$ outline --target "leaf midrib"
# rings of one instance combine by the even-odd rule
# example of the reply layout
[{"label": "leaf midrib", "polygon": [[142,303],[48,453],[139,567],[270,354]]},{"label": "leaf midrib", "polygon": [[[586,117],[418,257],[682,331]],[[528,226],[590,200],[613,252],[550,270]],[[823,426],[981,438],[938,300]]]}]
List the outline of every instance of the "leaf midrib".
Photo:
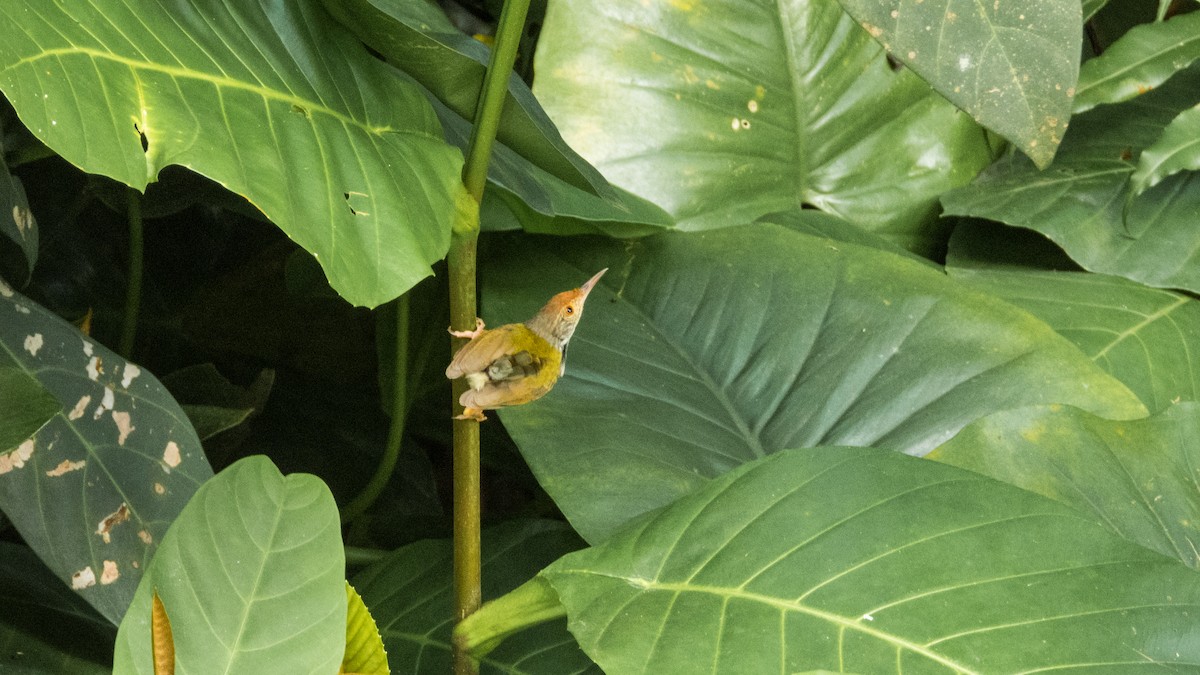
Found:
[{"label": "leaf midrib", "polygon": [[31,66],[44,58],[85,56],[93,59],[117,63],[133,69],[160,73],[174,78],[187,79],[206,82],[220,88],[234,89],[253,93],[264,99],[290,104],[333,118],[349,126],[361,129],[374,136],[381,136],[388,133],[413,133],[411,129],[401,129],[388,125],[371,125],[314,100],[261,85],[181,67],[134,59],[87,47],[71,47],[50,49],[20,59],[0,69],[0,73],[8,72],[22,66]]}]

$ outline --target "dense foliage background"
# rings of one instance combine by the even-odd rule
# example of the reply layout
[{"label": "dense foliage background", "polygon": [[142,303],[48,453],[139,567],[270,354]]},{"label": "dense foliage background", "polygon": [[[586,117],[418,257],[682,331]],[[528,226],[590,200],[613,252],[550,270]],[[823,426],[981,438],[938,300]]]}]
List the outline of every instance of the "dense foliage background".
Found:
[{"label": "dense foliage background", "polygon": [[[483,609],[485,637],[513,633],[483,656],[482,672],[974,672],[1200,670],[1200,472],[1200,304],[1200,13],[1192,0],[1002,0],[987,6],[949,1],[555,0],[530,16],[482,206],[481,315],[491,325],[526,319],[551,296],[608,267],[572,344],[567,375],[543,401],[494,414],[484,426],[484,597],[510,599]],[[351,1],[106,0],[63,4],[21,0],[0,5],[0,125],[0,325],[0,671],[150,673],[150,603],[156,590],[171,615],[181,669],[335,673],[360,617],[344,588],[348,578],[377,622],[393,672],[448,672],[452,626],[445,265],[472,118],[497,2]],[[362,513],[350,508],[382,458],[390,429],[403,448],[393,479]]]}]

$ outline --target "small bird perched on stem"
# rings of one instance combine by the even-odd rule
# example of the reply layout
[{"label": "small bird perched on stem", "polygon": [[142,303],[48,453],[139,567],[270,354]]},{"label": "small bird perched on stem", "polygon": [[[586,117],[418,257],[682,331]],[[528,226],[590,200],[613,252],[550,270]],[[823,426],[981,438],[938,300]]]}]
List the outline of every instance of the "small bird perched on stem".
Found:
[{"label": "small bird perched on stem", "polygon": [[557,294],[532,318],[523,323],[509,324],[488,330],[481,319],[477,318],[475,331],[449,331],[453,336],[471,339],[456,353],[445,373],[449,379],[466,378],[469,387],[460,397],[459,401],[465,411],[455,419],[486,420],[482,411],[527,403],[537,399],[548,393],[565,370],[565,351],[581,317],[587,296],[608,268],[596,274],[579,288]]}]

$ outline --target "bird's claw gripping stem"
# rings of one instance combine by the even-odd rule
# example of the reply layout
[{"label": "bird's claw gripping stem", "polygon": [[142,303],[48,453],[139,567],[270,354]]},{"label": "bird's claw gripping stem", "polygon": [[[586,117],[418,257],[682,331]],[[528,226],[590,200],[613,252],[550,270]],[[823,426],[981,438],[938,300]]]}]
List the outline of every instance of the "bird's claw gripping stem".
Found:
[{"label": "bird's claw gripping stem", "polygon": [[481,409],[471,408],[464,408],[463,413],[454,417],[454,419],[464,420],[468,420],[472,419],[478,422],[486,421],[486,417]]},{"label": "bird's claw gripping stem", "polygon": [[483,320],[477,316],[476,321],[476,327],[474,330],[462,331],[455,331],[452,327],[448,328],[448,331],[452,336],[462,338],[473,339],[479,336],[484,330],[485,325]]}]

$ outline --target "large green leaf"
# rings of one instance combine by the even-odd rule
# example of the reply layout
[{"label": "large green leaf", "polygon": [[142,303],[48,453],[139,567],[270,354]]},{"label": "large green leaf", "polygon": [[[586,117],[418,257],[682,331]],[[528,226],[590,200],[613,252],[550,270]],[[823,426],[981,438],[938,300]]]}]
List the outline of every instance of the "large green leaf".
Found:
[{"label": "large green leaf", "polygon": [[1009,0],[990,4],[966,0],[927,3],[923,0],[838,0],[896,59],[915,71],[951,102],[971,114],[981,125],[1001,134],[1042,168],[1051,162],[1069,120],[1078,76],[1081,34],[1080,0]]},{"label": "large green leaf", "polygon": [[[0,454],[0,508],[52,571],[115,624],[121,620],[142,576],[169,525],[199,485],[213,474],[195,433],[181,409],[154,376],[79,333],[74,327],[0,283],[0,351],[57,399],[58,410],[54,417],[17,449]],[[0,390],[3,406],[18,405],[11,390]]]},{"label": "large green leaf", "polygon": [[142,189],[167,165],[180,164],[211,178],[248,199],[321,262],[334,288],[353,304],[376,305],[396,296],[430,273],[429,264],[443,257],[449,244],[454,195],[460,184],[461,154],[443,141],[436,119],[420,92],[400,81],[314,3],[154,0],[53,4],[22,0],[0,5],[0,87],[25,123],[46,145],[83,169]]},{"label": "large green leaf", "polygon": [[254,456],[235,463],[202,486],[167,533],[118,632],[114,673],[153,673],[150,600],[156,590],[173,625],[177,670],[194,673],[336,673],[345,648],[347,604],[344,575],[345,564],[336,503],[325,484],[312,475],[298,474],[284,477],[266,457]]},{"label": "large green leaf", "polygon": [[570,346],[565,378],[544,400],[499,412],[506,426],[544,487],[586,540],[597,542],[633,516],[670,502],[740,464],[784,448],[828,444],[874,445],[914,454],[928,452],[971,421],[996,410],[1039,403],[1068,402],[1109,417],[1143,416],[1146,411],[1134,396],[1043,323],[996,298],[964,290],[929,267],[891,254],[803,234],[764,223],[697,234],[665,234],[626,244],[606,240],[503,237],[486,250],[483,317],[492,325],[526,319],[554,292],[576,286],[601,267],[611,268],[591,295],[586,314]]},{"label": "large green leaf", "polygon": [[1167,81],[1160,88],[1125,103],[1103,106],[1076,116],[1053,165],[1041,172],[1022,156],[1010,156],[994,164],[971,185],[948,192],[942,199],[947,213],[980,217],[1036,230],[1062,247],[1072,259],[1088,270],[1127,277],[1152,286],[1200,291],[1200,228],[1195,228],[1195,215],[1200,208],[1200,172],[1176,173],[1129,203],[1130,179],[1138,153],[1158,139],[1162,131],[1180,112],[1200,102],[1200,67],[1193,66]]},{"label": "large green leaf", "polygon": [[[451,631],[453,627],[453,555],[450,541],[425,541],[406,546],[355,577],[354,582],[375,619],[386,644],[393,673],[443,673],[451,671]],[[483,585],[485,597],[490,599],[510,591],[562,555],[578,548],[582,542],[563,524],[544,522],[511,522],[483,532]],[[597,673],[597,667],[582,653],[562,623],[544,625],[510,639],[480,662],[480,673],[568,675],[575,673]]]},{"label": "large green leaf", "polygon": [[1200,57],[1200,13],[1191,13],[1178,16],[1167,22],[1157,22],[1133,27],[1099,56],[1085,62],[1080,69],[1078,90],[1075,100],[1075,112],[1079,113],[1101,104],[1125,101],[1152,90]]},{"label": "large green leaf", "polygon": [[[953,278],[973,288],[996,295],[1034,314],[1076,345],[1099,366],[1129,387],[1153,412],[1161,410],[1180,400],[1200,400],[1200,363],[1191,356],[1200,352],[1200,301],[1183,294],[1152,288],[1118,277],[1074,271],[1038,268],[1030,263],[1038,254],[1037,246],[1014,233],[1040,238],[1035,233],[999,226],[983,227],[976,225],[958,229],[951,240],[946,269]],[[996,260],[996,251],[1006,251],[1013,260]]]},{"label": "large green leaf", "polygon": [[1200,647],[1195,628],[1195,608],[1200,599],[1200,576],[1177,562],[1119,538],[1071,508],[983,476],[934,462],[871,449],[788,450],[731,472],[596,547],[566,556],[542,573],[558,593],[579,643],[607,673],[789,673],[815,668],[868,673],[1138,672],[1163,668],[1196,673]]},{"label": "large green leaf", "polygon": [[[322,0],[325,7],[366,43],[422,84],[460,118],[474,119],[490,51],[483,44],[459,31],[434,3],[406,0]],[[558,179],[600,197],[613,198],[612,189],[599,173],[568,146],[524,82],[513,73],[509,79],[504,113],[497,131],[497,139],[513,152]]]},{"label": "large green leaf", "polygon": [[1052,406],[999,412],[974,422],[928,457],[996,478],[1091,512],[1114,532],[1138,544],[1177,558],[1193,568],[1200,568],[1200,429],[1200,403],[1184,402],[1145,420],[1115,421],[1101,419],[1072,407]]},{"label": "large green leaf", "polygon": [[116,628],[50,572],[30,549],[6,542],[0,542],[0,606],[5,609],[0,615],[0,669],[7,674],[64,673],[86,675],[111,673],[111,650]]},{"label": "large green leaf", "polygon": [[936,195],[971,179],[990,159],[986,138],[972,120],[937,95],[910,70],[892,71],[881,47],[833,2],[720,0],[640,3],[590,0],[550,3],[539,45],[534,90],[571,145],[615,183],[667,209],[684,229],[705,229],[749,222],[762,215],[810,204],[847,218],[915,250],[934,251],[940,235],[935,231]]}]

